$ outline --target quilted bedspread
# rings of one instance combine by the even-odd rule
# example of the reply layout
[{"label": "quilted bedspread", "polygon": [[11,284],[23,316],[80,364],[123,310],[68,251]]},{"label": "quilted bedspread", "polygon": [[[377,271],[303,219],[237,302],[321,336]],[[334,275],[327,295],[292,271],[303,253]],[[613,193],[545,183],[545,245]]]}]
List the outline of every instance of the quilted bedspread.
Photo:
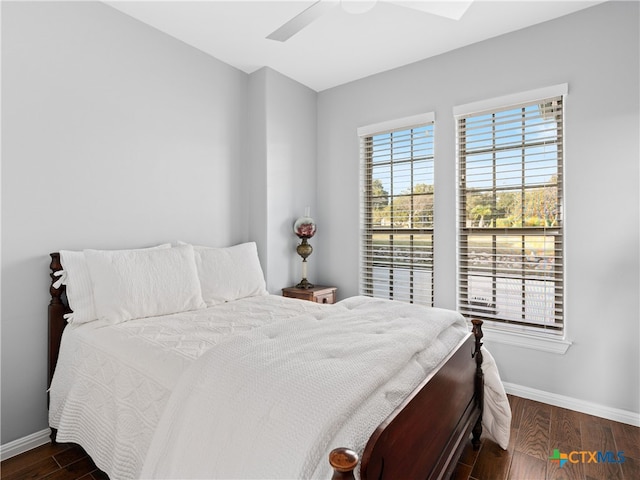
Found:
[{"label": "quilted bedspread", "polygon": [[113,325],[98,321],[77,325],[69,324],[63,334],[60,353],[50,391],[49,425],[58,429],[57,438],[59,442],[74,442],[83,446],[99,468],[106,472],[114,480],[139,478],[141,468],[153,434],[169,396],[178,379],[191,364],[205,352],[232,334],[253,329],[277,321],[293,320],[299,315],[322,308],[321,305],[275,296],[261,296],[248,298],[201,310],[171,315],[134,320]]},{"label": "quilted bedspread", "polygon": [[333,448],[344,445],[361,451],[372,431],[466,334],[468,328],[463,318],[455,312],[414,306],[357,296],[329,306],[275,296],[248,298],[194,312],[131,321],[111,326],[97,322],[65,329],[60,356],[51,388],[50,425],[58,429],[58,440],[80,443],[110,478],[331,478],[326,455]]}]

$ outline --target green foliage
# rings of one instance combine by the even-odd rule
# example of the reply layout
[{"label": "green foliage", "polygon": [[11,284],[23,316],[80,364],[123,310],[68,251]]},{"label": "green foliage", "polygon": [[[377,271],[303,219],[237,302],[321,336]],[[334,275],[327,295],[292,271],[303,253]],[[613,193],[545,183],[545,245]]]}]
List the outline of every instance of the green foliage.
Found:
[{"label": "green foliage", "polygon": [[417,184],[413,187],[413,191],[407,189],[389,200],[388,193],[383,189],[380,180],[374,180],[372,187],[373,198],[372,209],[373,224],[382,227],[409,228],[431,228],[433,224],[433,185]]},{"label": "green foliage", "polygon": [[[490,191],[468,191],[466,199],[467,225],[471,227],[486,228],[510,228],[554,226],[558,224],[559,212],[557,201],[557,188],[555,184],[555,177],[551,177],[547,186],[533,187],[522,190]],[[372,220],[374,226],[402,228],[433,228],[434,185],[418,184],[398,195],[391,197],[380,180],[373,180],[372,185]]]},{"label": "green foliage", "polygon": [[372,183],[371,193],[372,197],[372,205],[374,211],[383,209],[387,206],[389,202],[388,193],[384,188],[382,183],[380,179],[375,179]]},{"label": "green foliage", "polygon": [[557,189],[553,176],[548,186],[535,187],[522,190],[505,191],[491,192],[478,192],[472,191],[468,192],[466,201],[467,225],[471,227],[489,228],[494,225],[498,228],[519,228],[525,226],[545,226],[550,227],[558,225],[559,213],[557,202]]},{"label": "green foliage", "polygon": [[536,216],[531,216],[533,217],[527,217],[525,220],[525,226],[531,227],[540,226],[545,226],[545,221],[542,219]]}]

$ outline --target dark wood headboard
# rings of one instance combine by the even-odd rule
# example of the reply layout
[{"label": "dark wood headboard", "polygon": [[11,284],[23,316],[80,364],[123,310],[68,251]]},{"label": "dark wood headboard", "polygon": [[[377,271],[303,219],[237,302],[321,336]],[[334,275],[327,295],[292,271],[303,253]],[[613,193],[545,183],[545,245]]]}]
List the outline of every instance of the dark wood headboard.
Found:
[{"label": "dark wood headboard", "polygon": [[50,295],[51,299],[48,308],[48,386],[50,386],[57,361],[59,352],[61,339],[63,331],[67,323],[63,316],[71,312],[66,297],[64,284],[57,288],[53,285],[60,278],[53,273],[62,270],[59,252],[50,253],[51,259],[50,267],[51,271]]}]

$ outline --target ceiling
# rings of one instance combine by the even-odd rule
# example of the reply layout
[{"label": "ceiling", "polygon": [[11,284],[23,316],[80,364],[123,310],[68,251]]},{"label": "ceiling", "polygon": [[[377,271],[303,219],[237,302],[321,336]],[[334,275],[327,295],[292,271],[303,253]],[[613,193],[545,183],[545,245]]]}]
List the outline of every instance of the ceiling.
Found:
[{"label": "ceiling", "polygon": [[[460,19],[437,15],[428,11],[443,13],[443,4],[452,2],[368,0],[373,6],[367,13],[349,14],[338,1],[322,0],[331,4],[321,16],[284,42],[267,39],[268,35],[313,4],[317,0],[263,1],[230,0],[170,1],[149,0],[145,1],[109,1],[105,3],[210,55],[249,74],[267,66],[317,91],[323,90],[487,39],[568,14],[602,2],[574,0],[495,1],[481,0],[458,2]],[[399,5],[401,3],[416,7],[425,7],[424,11]]]}]

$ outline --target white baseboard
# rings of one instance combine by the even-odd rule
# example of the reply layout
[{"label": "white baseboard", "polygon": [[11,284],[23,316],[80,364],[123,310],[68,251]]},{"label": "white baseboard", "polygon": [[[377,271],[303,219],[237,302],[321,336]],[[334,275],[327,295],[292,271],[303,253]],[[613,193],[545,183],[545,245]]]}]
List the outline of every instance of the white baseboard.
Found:
[{"label": "white baseboard", "polygon": [[505,391],[510,394],[520,397],[592,415],[627,424],[640,427],[640,414],[630,411],[610,407],[574,398],[535,389],[515,384],[504,382]]},{"label": "white baseboard", "polygon": [[46,429],[0,446],[0,460],[2,461],[25,452],[32,449],[50,442],[50,429]]}]

